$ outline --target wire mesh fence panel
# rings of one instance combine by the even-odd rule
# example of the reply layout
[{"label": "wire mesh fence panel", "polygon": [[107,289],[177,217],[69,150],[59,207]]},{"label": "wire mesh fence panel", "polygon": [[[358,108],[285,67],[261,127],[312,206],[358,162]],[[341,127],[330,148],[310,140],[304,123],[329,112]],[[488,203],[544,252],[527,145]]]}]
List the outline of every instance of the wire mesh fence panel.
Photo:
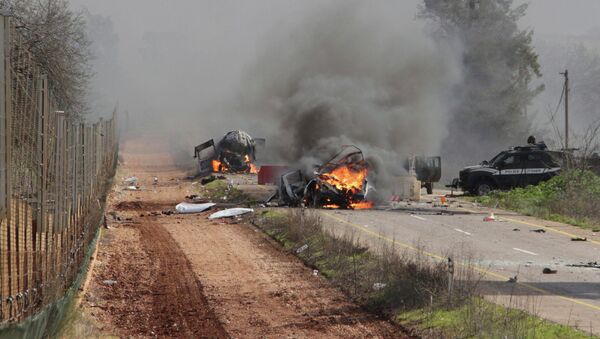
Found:
[{"label": "wire mesh fence panel", "polygon": [[117,140],[115,117],[92,124],[83,123],[73,112],[62,112],[54,97],[48,79],[25,46],[24,37],[20,32],[21,27],[13,24],[10,18],[0,16],[0,55],[5,61],[0,74],[0,184],[0,324],[19,322],[62,297],[76,278],[102,218],[101,204],[116,165]]}]

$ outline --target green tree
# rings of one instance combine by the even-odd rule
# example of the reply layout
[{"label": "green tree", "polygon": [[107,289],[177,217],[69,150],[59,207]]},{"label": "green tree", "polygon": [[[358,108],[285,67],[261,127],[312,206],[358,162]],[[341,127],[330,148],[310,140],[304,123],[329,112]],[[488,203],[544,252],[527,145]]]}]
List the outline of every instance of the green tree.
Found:
[{"label": "green tree", "polygon": [[18,21],[19,32],[25,38],[24,45],[32,54],[36,61],[47,75],[55,97],[58,101],[59,108],[77,115],[86,113],[88,106],[86,100],[86,95],[90,80],[93,75],[90,64],[91,57],[90,42],[87,35],[85,18],[83,13],[73,11],[70,7],[68,0],[0,0],[0,10],[12,16]]},{"label": "green tree", "polygon": [[527,108],[535,96],[543,90],[543,86],[531,87],[532,80],[541,76],[538,58],[532,46],[533,30],[519,29],[518,22],[526,13],[527,5],[513,6],[513,0],[424,0],[420,10],[420,16],[434,22],[434,34],[439,41],[454,41],[462,53],[463,81],[455,90],[453,113],[449,128],[449,135],[445,144],[447,154],[458,154],[452,151],[459,148],[463,157],[459,162],[480,160],[497,152],[497,148],[515,144],[524,143],[529,132],[529,120],[527,114]]}]

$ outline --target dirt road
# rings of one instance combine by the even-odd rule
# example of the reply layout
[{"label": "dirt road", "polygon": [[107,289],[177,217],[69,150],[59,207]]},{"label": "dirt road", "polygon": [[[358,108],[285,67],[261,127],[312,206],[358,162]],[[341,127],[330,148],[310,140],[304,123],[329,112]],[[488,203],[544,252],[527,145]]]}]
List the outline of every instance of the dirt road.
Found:
[{"label": "dirt road", "polygon": [[[118,173],[115,187],[109,198],[108,229],[101,240],[95,264],[83,305],[100,325],[102,332],[123,337],[146,337],[217,338],[224,337],[247,338],[268,337],[272,338],[357,337],[406,337],[398,327],[368,314],[351,302],[339,291],[292,256],[283,252],[263,234],[245,222],[208,221],[207,214],[180,215],[168,213],[193,190],[192,182],[183,180],[186,174],[174,168],[172,160],[165,151],[154,149],[148,154],[146,144],[161,145],[156,141],[127,142],[122,149],[123,162]],[[140,191],[126,191],[120,179],[134,175],[139,178]],[[154,177],[158,177],[158,185],[153,185]]]}]

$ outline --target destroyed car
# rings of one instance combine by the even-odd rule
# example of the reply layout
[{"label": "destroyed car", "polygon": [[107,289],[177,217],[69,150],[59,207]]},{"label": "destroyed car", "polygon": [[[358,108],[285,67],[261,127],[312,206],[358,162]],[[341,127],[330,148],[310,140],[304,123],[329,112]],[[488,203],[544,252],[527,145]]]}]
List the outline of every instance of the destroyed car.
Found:
[{"label": "destroyed car", "polygon": [[195,147],[194,152],[194,158],[198,159],[199,175],[205,176],[213,172],[230,173],[256,173],[257,171],[255,164],[256,158],[256,147],[265,143],[265,139],[253,139],[248,133],[238,130],[228,132],[216,145],[213,139],[207,141]]},{"label": "destroyed car", "polygon": [[367,186],[368,165],[364,158],[361,150],[355,146],[345,146],[340,153],[336,154],[331,160],[316,168],[312,178],[308,178],[300,171],[293,171],[282,175],[278,194],[281,201],[285,204],[292,206],[307,206],[315,208],[331,208],[354,209],[371,207],[371,203],[365,201]]},{"label": "destroyed car", "polygon": [[563,156],[561,152],[553,151],[549,151],[545,146],[535,145],[515,147],[508,150],[501,152],[489,161],[484,161],[479,165],[466,167],[459,172],[459,178],[454,179],[452,184],[447,186],[454,188],[460,188],[464,191],[477,195],[486,195],[493,190],[499,189],[504,190],[531,185],[535,185],[543,181],[548,180],[560,173]]}]

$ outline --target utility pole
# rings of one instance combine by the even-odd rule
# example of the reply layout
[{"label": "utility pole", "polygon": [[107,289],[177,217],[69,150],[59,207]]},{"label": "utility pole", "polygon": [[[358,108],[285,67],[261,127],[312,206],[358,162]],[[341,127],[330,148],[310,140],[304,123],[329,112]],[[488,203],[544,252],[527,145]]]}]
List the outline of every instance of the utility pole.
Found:
[{"label": "utility pole", "polygon": [[565,72],[560,74],[564,76],[565,80],[564,88],[565,104],[565,144],[564,146],[567,151],[569,150],[569,91],[570,91],[569,87],[569,83],[568,70],[565,70]]}]

